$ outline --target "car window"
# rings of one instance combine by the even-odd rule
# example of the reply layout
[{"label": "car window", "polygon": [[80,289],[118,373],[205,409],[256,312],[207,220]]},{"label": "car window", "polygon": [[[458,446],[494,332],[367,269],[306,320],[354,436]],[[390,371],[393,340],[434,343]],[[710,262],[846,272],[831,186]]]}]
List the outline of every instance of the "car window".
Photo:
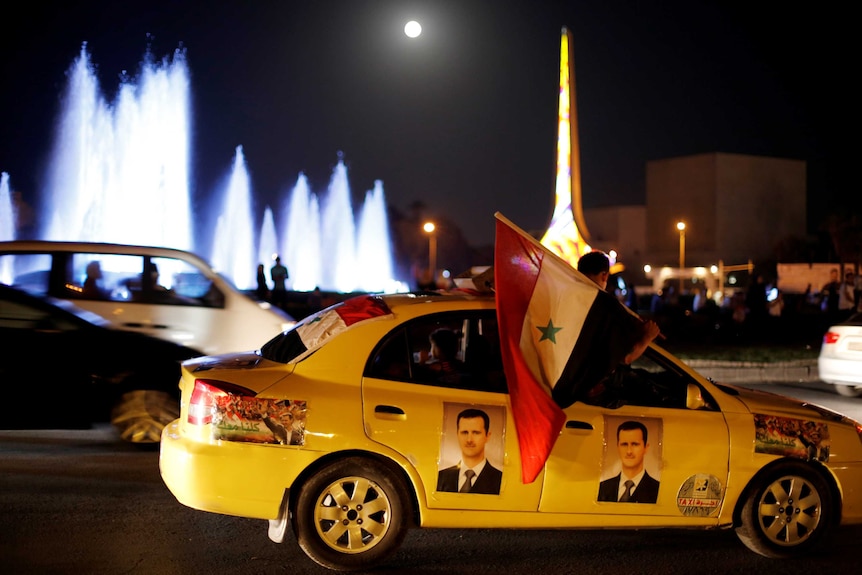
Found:
[{"label": "car window", "polygon": [[8,270],[9,277],[3,278],[4,282],[11,286],[34,295],[43,296],[48,294],[51,265],[51,256],[47,254],[1,254],[0,259],[0,269]]},{"label": "car window", "polygon": [[123,254],[58,252],[54,254],[37,253],[31,254],[5,254],[0,257],[0,265],[7,265],[11,271],[11,285],[35,295],[51,295],[64,299],[145,303],[224,308],[225,296],[202,271],[188,262],[173,257],[153,257],[141,254],[127,255]]},{"label": "car window", "polygon": [[366,375],[370,377],[429,385],[506,393],[507,389],[502,364],[495,312],[490,310],[482,312],[469,312],[434,314],[413,320],[395,329],[384,337],[372,353],[366,367]]},{"label": "car window", "polygon": [[590,391],[584,401],[589,404],[613,408],[617,408],[628,405],[685,409],[689,384],[698,385],[706,404],[705,409],[716,410],[718,405],[698,383],[685,372],[654,349],[649,348],[632,365],[621,365],[609,376]]}]

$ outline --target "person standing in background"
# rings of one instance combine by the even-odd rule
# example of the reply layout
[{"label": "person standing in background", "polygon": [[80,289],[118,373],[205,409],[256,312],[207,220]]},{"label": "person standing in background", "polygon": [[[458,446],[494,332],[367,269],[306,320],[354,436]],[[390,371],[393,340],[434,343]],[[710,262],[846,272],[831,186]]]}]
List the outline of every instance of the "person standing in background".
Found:
[{"label": "person standing in background", "polygon": [[275,265],[270,269],[271,278],[273,282],[272,297],[271,303],[283,309],[286,305],[287,296],[286,289],[286,281],[289,276],[287,268],[281,262],[280,256],[276,256],[275,261]]},{"label": "person standing in background", "polygon": [[855,274],[851,271],[846,271],[844,281],[840,284],[838,296],[838,309],[842,317],[842,320],[847,318],[856,311],[857,307],[855,287],[856,283]]},{"label": "person standing in background", "polygon": [[256,292],[257,298],[261,301],[269,301],[269,290],[265,272],[265,268],[262,263],[257,265],[257,285]]}]

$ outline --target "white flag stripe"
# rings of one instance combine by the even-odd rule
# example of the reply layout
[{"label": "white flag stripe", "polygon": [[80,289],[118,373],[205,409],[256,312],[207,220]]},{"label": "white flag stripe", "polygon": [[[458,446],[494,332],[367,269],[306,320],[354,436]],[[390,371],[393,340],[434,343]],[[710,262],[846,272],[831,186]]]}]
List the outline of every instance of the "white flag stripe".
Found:
[{"label": "white flag stripe", "polygon": [[[555,386],[561,375],[578,338],[587,315],[598,293],[598,286],[589,280],[581,279],[568,264],[561,265],[555,260],[546,257],[542,263],[522,329],[519,346],[529,368],[536,379],[551,388]],[[538,327],[559,329],[549,338]]]},{"label": "white flag stripe", "polygon": [[298,332],[303,343],[308,350],[315,350],[324,341],[330,338],[334,334],[344,330],[346,326],[342,318],[333,310],[322,315],[318,321],[311,322],[298,328]]}]

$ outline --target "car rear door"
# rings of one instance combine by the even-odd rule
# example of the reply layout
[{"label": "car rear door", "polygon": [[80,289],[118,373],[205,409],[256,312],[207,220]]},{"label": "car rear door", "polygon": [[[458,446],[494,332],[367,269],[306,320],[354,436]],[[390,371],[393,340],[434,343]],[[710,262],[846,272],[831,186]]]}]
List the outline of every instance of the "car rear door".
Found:
[{"label": "car rear door", "polygon": [[[422,480],[418,490],[429,508],[458,509],[536,510],[541,488],[540,481],[525,486],[521,480],[521,466],[517,440],[499,355],[499,343],[494,309],[429,315],[401,325],[384,337],[371,355],[364,375],[362,389],[365,429],[369,437],[394,450],[408,460]],[[487,464],[503,473],[498,485],[479,493],[460,493],[446,486],[444,470],[457,466],[462,457],[458,436],[458,418],[466,409],[468,414],[485,413],[489,422],[484,447]],[[455,330],[459,337],[459,367],[464,373],[459,379],[442,378],[425,370],[422,361],[430,333],[439,328]],[[477,486],[483,475],[488,476],[493,470],[489,468],[476,479]]]}]

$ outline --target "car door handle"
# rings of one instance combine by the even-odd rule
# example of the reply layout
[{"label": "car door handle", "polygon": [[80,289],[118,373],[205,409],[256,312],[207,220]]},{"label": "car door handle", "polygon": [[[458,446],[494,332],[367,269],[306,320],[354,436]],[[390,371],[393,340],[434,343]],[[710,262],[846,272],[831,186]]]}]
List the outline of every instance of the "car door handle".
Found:
[{"label": "car door handle", "polygon": [[123,326],[129,328],[144,329],[148,328],[153,329],[168,329],[169,326],[162,324],[147,324],[135,322],[128,322],[123,324]]},{"label": "car door handle", "polygon": [[375,414],[379,416],[383,419],[406,420],[406,413],[400,408],[389,405],[377,405],[374,409]]},{"label": "car door handle", "polygon": [[593,426],[590,423],[581,421],[567,421],[565,425],[565,429],[574,429],[589,430],[593,430]]}]

